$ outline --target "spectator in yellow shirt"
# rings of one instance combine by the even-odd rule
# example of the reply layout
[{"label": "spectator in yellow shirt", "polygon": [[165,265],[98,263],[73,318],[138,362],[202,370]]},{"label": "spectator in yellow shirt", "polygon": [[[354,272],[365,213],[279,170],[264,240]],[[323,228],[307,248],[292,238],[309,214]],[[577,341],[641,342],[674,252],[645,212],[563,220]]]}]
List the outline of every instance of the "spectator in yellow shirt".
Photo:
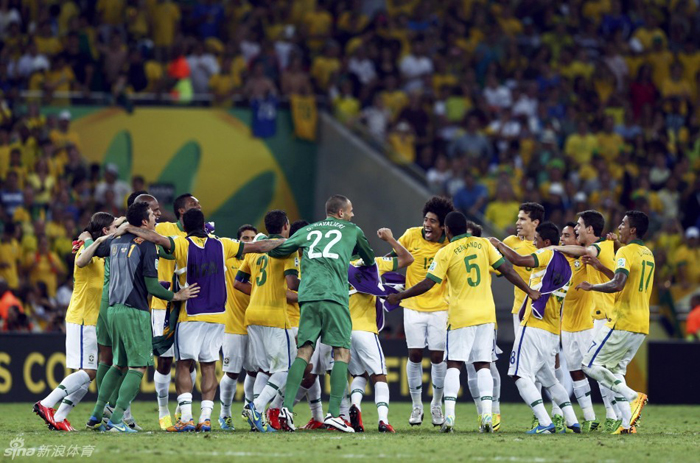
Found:
[{"label": "spectator in yellow shirt", "polygon": [[412,132],[410,124],[405,121],[400,121],[396,126],[394,130],[389,133],[388,141],[395,154],[394,161],[400,164],[410,164],[414,162],[416,157],[415,142],[415,136]]},{"label": "spectator in yellow shirt", "polygon": [[168,48],[172,46],[176,35],[179,29],[179,24],[181,17],[180,7],[174,2],[166,0],[160,0],[155,9],[155,13],[153,19],[153,38],[156,54],[158,61],[163,62],[168,59]]},{"label": "spectator in yellow shirt", "polygon": [[694,285],[697,285],[700,280],[700,230],[696,227],[689,227],[685,233],[685,243],[678,247],[674,255],[674,260],[677,267],[677,272],[679,279],[679,283],[686,289]]},{"label": "spectator in yellow shirt", "polygon": [[310,73],[318,89],[322,90],[324,92],[328,90],[334,75],[340,71],[341,63],[339,56],[340,49],[337,43],[329,43],[326,47],[324,54],[315,58],[312,65]]},{"label": "spectator in yellow shirt", "polygon": [[693,93],[691,82],[685,79],[683,73],[683,65],[679,62],[674,62],[671,68],[671,75],[663,83],[661,87],[661,93],[664,98],[670,98],[675,97],[689,102]]},{"label": "spectator in yellow shirt", "polygon": [[232,65],[232,59],[229,57],[225,57],[222,63],[221,71],[219,74],[215,74],[210,78],[209,85],[213,95],[213,106],[225,108],[230,108],[233,104],[232,98],[235,93],[236,86],[234,81],[234,77],[231,73]]},{"label": "spectator in yellow shirt", "polygon": [[497,190],[496,199],[488,204],[485,211],[485,216],[487,220],[491,222],[504,232],[510,228],[516,221],[519,209],[520,203],[514,200],[512,191],[509,185],[500,185]]},{"label": "spectator in yellow shirt", "polygon": [[319,1],[316,5],[313,11],[310,11],[305,14],[303,20],[303,31],[306,37],[307,45],[312,52],[316,52],[320,51],[326,41],[330,38],[333,31],[333,16],[321,6]]},{"label": "spectator in yellow shirt", "polygon": [[409,100],[407,94],[402,90],[398,88],[398,81],[395,75],[388,75],[385,80],[385,89],[380,93],[383,104],[390,111],[392,120],[396,119],[404,107],[408,105]]},{"label": "spectator in yellow shirt", "polygon": [[654,37],[652,51],[648,54],[647,59],[652,68],[652,81],[657,88],[662,88],[663,83],[670,77],[670,70],[671,66],[674,61],[673,53],[664,47],[664,42],[658,37]]},{"label": "spectator in yellow shirt", "polygon": [[603,130],[597,134],[596,139],[597,137],[598,153],[609,162],[613,162],[617,157],[624,144],[624,140],[619,134],[614,132],[614,121],[612,117],[609,116],[604,119]]},{"label": "spectator in yellow shirt", "polygon": [[52,57],[60,53],[63,49],[60,40],[56,37],[53,34],[50,21],[46,20],[41,23],[39,27],[39,33],[34,38],[38,53]]},{"label": "spectator in yellow shirt", "polygon": [[45,159],[39,159],[36,164],[35,171],[27,177],[27,184],[34,190],[34,200],[36,204],[43,207],[47,207],[52,198],[52,194],[57,180],[52,176],[49,173],[48,165]]},{"label": "spectator in yellow shirt", "polygon": [[360,103],[358,99],[353,96],[353,82],[347,79],[342,82],[340,95],[335,98],[333,102],[334,112],[335,116],[342,122],[347,124],[356,119],[360,111]]},{"label": "spectator in yellow shirt", "polygon": [[29,275],[30,284],[35,285],[40,281],[46,284],[48,295],[55,298],[58,278],[64,276],[66,272],[65,266],[61,260],[54,252],[50,251],[48,238],[43,234],[38,240],[38,249],[34,252],[28,253],[25,258],[24,264],[25,268]]},{"label": "spectator in yellow shirt", "polygon": [[589,132],[588,124],[584,120],[580,120],[577,124],[577,132],[568,136],[565,142],[564,153],[579,165],[583,165],[589,163],[592,158],[593,154],[598,148],[598,140],[593,134]]}]

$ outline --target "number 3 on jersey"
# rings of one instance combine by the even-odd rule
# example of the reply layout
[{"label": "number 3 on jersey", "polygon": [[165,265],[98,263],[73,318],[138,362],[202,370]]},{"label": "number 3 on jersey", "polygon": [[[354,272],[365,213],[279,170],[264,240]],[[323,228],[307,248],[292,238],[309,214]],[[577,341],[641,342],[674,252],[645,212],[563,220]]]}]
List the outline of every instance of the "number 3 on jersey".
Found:
[{"label": "number 3 on jersey", "polygon": [[342,233],[337,230],[330,230],[325,234],[325,238],[330,239],[332,236],[333,238],[324,248],[322,252],[315,251],[315,249],[319,242],[323,237],[322,233],[317,230],[313,230],[307,236],[307,241],[314,240],[308,251],[308,257],[312,259],[322,258],[338,259],[339,255],[335,253],[331,252],[332,247],[342,238]]}]

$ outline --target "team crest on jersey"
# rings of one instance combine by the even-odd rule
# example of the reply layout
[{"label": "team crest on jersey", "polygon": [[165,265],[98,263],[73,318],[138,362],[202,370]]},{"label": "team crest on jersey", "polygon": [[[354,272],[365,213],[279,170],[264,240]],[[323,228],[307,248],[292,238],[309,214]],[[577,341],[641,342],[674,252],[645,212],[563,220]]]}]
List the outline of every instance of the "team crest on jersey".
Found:
[{"label": "team crest on jersey", "polygon": [[577,261],[574,261],[574,267],[576,268],[580,268],[581,266],[581,262],[579,260],[575,260]]},{"label": "team crest on jersey", "polygon": [[618,268],[627,266],[626,265],[626,259],[622,258],[619,258],[617,262],[617,266]]},{"label": "team crest on jersey", "polygon": [[393,260],[393,258],[389,257],[384,257],[381,259],[387,262],[392,262]]},{"label": "team crest on jersey", "polygon": [[135,237],[137,238],[134,238],[133,242],[140,245],[141,244],[144,242],[144,239],[140,237]]},{"label": "team crest on jersey", "polygon": [[430,266],[428,270],[428,271],[432,271],[435,270],[437,263],[436,261],[433,261]]}]

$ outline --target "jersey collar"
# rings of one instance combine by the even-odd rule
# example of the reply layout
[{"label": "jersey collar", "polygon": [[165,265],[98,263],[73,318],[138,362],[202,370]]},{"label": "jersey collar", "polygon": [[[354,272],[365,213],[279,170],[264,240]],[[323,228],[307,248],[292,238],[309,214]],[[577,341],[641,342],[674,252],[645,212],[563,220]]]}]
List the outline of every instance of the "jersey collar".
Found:
[{"label": "jersey collar", "polygon": [[283,239],[285,238],[281,235],[277,234],[271,234],[265,239]]},{"label": "jersey collar", "polygon": [[[444,243],[446,239],[446,235],[444,231],[443,232],[443,233],[438,241],[440,244]],[[425,231],[421,226],[421,233],[422,237],[425,241],[429,241],[425,238]]]},{"label": "jersey collar", "polygon": [[597,243],[603,242],[607,240],[605,237],[601,237],[596,241],[594,242]]},{"label": "jersey collar", "polygon": [[453,242],[463,238],[471,237],[472,236],[470,233],[466,233],[456,236],[455,236],[449,241],[452,242]]},{"label": "jersey collar", "polygon": [[179,230],[183,232],[185,231],[183,226],[179,220],[176,223],[177,226]]},{"label": "jersey collar", "polygon": [[629,244],[636,244],[642,246],[644,246],[644,242],[640,239],[630,240]]}]

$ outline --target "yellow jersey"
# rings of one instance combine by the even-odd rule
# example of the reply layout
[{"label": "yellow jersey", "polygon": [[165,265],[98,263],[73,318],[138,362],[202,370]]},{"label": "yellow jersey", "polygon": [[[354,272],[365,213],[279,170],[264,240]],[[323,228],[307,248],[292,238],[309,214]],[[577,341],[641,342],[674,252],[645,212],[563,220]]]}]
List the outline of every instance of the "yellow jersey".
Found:
[{"label": "yellow jersey", "polygon": [[21,261],[21,248],[17,240],[12,239],[8,242],[0,242],[0,263],[5,264],[5,267],[0,268],[0,277],[3,278],[11,289],[19,289],[18,261]]},{"label": "yellow jersey", "polygon": [[[188,265],[188,256],[190,243],[189,239],[196,245],[200,247],[204,247],[207,240],[210,239],[219,240],[223,246],[223,263],[233,258],[241,259],[244,245],[240,242],[229,238],[218,238],[210,235],[206,237],[190,236],[188,239],[183,237],[178,237],[173,240],[174,247],[172,253],[175,258],[176,270],[181,269],[186,270]],[[193,321],[224,324],[226,323],[227,313],[225,309],[220,313],[215,314],[187,315],[187,301],[182,304],[178,319],[179,322]],[[184,288],[187,276],[185,272],[181,273],[177,271],[180,285]],[[159,259],[159,266],[160,266],[163,259]]]},{"label": "yellow jersey", "polygon": [[[520,255],[529,255],[535,253],[537,249],[533,241],[524,240],[514,234],[504,239],[503,243],[508,246]],[[523,291],[516,287],[514,287],[514,300],[511,312],[513,314],[519,313],[526,295]],[[532,270],[532,268],[515,266],[513,268],[520,277],[525,281],[529,281]]]},{"label": "yellow jersey", "polygon": [[295,134],[298,138],[312,141],[316,141],[316,136],[318,116],[315,96],[311,95],[310,96],[290,95],[290,103]]},{"label": "yellow jersey", "polygon": [[577,285],[587,279],[587,272],[586,267],[580,259],[566,256],[572,271],[572,276],[569,289],[564,300],[562,312],[562,322],[561,327],[562,331],[573,332],[577,332],[587,330],[593,328],[593,319],[590,312],[590,305],[592,296],[591,292],[575,289]]},{"label": "yellow jersey", "polygon": [[[559,336],[560,332],[561,310],[564,297],[555,294],[551,294],[545,307],[543,318],[539,319],[532,315],[532,306],[530,302],[526,307],[521,326],[533,327],[547,331]],[[529,285],[532,289],[539,290],[548,265],[554,255],[554,251],[542,248],[531,255],[535,258],[535,265],[530,276]],[[566,294],[567,286],[565,286],[555,292],[561,294]]]},{"label": "yellow jersey", "polygon": [[[287,329],[291,327],[287,311],[287,305],[286,292],[287,288],[286,275],[299,275],[299,259],[295,253],[283,259],[270,258],[267,254],[247,254],[238,273],[248,278],[252,286],[250,302],[245,314],[245,326],[256,325]],[[279,236],[272,235],[269,239],[279,239]]]},{"label": "yellow jersey", "polygon": [[[170,237],[174,239],[180,237],[184,238],[188,235],[184,230],[179,222],[164,222],[156,224],[155,231],[161,235]],[[175,269],[175,261],[160,257],[158,264],[158,280],[163,281],[172,282]],[[151,304],[151,308],[157,310],[165,310],[168,302],[152,296]]]},{"label": "yellow jersey", "polygon": [[[355,292],[349,296],[349,306],[352,323],[352,331],[365,331],[378,334],[378,329],[376,319],[376,296]],[[387,272],[398,270],[398,258],[386,257],[375,257],[375,262],[377,266],[380,277]],[[357,266],[362,265],[360,259],[350,264]]]},{"label": "yellow jersey", "polygon": [[[65,322],[81,325],[86,325],[95,326],[98,318],[102,293],[104,284],[104,258],[93,257],[87,266],[80,268],[75,264],[73,273],[74,283],[74,288],[65,317]],[[76,255],[76,259],[81,255],[85,248],[85,244],[90,245],[90,239],[88,242],[81,246]]]},{"label": "yellow jersey", "polygon": [[426,277],[440,285],[447,279],[450,295],[448,317],[448,330],[490,323],[496,323],[495,304],[491,287],[491,268],[497,269],[504,261],[503,257],[487,239],[464,234],[452,238],[451,242],[437,253],[434,260],[429,269]]},{"label": "yellow jersey", "polygon": [[[406,270],[406,287],[412,287],[424,280],[436,254],[439,250],[449,244],[444,234],[438,242],[432,242],[424,239],[424,231],[422,227],[411,227],[397,240],[414,256],[414,261]],[[436,285],[429,291],[419,296],[402,301],[402,307],[422,312],[444,311],[448,309],[446,283]]]},{"label": "yellow jersey", "polygon": [[245,312],[250,300],[250,296],[234,288],[235,278],[242,264],[243,260],[234,257],[226,260],[226,275],[227,297],[226,310],[225,333],[230,334],[246,335],[247,331],[244,322]]},{"label": "yellow jersey", "polygon": [[[287,302],[287,313],[291,327],[297,327],[298,329],[300,317],[300,307],[298,302],[294,303]],[[299,267],[299,274],[298,276],[301,280],[301,271]],[[298,294],[298,291],[292,291],[294,292]],[[301,259],[301,257],[298,258]]]},{"label": "yellow jersey", "polygon": [[618,250],[615,256],[615,273],[625,273],[628,277],[624,289],[617,294],[610,318],[606,326],[619,330],[645,334],[649,334],[649,302],[653,290],[655,263],[653,253],[639,240],[635,240]]},{"label": "yellow jersey", "polygon": [[[598,320],[606,319],[608,313],[612,310],[615,299],[614,293],[609,293],[593,292],[592,302],[593,304],[591,312],[593,319]],[[613,241],[602,238],[592,245],[598,250],[598,258],[602,265],[612,270],[614,267],[614,260],[615,254]],[[587,266],[587,274],[588,282],[592,284],[602,284],[611,280],[603,273],[597,270],[592,266]]]}]

